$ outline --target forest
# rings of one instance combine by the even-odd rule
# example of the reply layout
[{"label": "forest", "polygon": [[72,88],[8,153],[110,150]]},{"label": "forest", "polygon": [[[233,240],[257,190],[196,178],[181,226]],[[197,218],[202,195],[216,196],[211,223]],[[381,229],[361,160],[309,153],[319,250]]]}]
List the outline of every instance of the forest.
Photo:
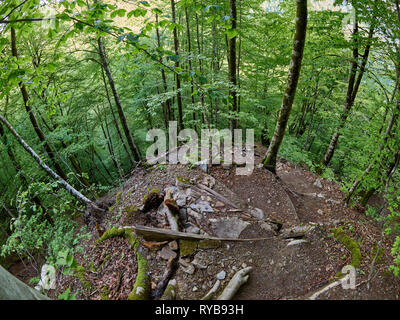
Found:
[{"label": "forest", "polygon": [[[400,299],[400,124],[400,0],[0,0],[0,288],[0,299],[61,299],[66,300],[209,299]],[[149,164],[145,154],[151,144],[147,132],[154,128],[167,132],[172,125],[200,134],[204,130],[254,130],[255,170],[245,177],[234,173],[238,163],[208,164]],[[350,265],[356,278],[353,290],[344,290],[345,270]]]}]

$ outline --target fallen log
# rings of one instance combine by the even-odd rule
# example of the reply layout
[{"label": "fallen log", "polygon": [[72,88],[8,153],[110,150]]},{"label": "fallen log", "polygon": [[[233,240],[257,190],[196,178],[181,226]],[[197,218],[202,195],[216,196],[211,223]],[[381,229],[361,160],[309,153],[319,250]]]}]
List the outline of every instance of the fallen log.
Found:
[{"label": "fallen log", "polygon": [[[177,259],[178,257],[174,258],[176,259],[170,258],[169,260],[165,270],[163,274],[154,291],[152,292],[151,297],[154,299],[159,299],[160,297],[164,297],[165,294],[166,296],[166,288],[171,285],[171,283],[170,279],[174,273],[177,268],[178,264],[177,263]],[[168,294],[168,299],[166,300],[171,300],[170,294]]]},{"label": "fallen log", "polygon": [[166,229],[149,227],[145,226],[137,225],[136,226],[126,227],[124,228],[130,228],[134,231],[136,235],[143,237],[146,241],[160,241],[183,240],[201,240],[224,241],[231,241],[242,242],[255,241],[272,240],[278,237],[257,238],[251,239],[229,238],[220,238],[207,235],[196,234],[176,231]]}]

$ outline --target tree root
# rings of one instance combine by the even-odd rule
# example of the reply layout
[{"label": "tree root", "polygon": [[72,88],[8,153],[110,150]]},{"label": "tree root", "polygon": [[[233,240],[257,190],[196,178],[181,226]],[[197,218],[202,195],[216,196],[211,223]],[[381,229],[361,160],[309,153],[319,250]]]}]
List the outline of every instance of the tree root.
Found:
[{"label": "tree root", "polygon": [[254,268],[250,267],[247,267],[237,272],[230,281],[217,300],[231,300],[234,296],[241,286],[247,282],[249,277],[249,272]]}]

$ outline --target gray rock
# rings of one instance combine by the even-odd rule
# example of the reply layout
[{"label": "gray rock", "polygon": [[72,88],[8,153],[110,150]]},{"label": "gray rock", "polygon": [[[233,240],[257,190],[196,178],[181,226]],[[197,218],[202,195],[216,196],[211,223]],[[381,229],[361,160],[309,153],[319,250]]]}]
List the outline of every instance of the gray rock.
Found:
[{"label": "gray rock", "polygon": [[250,223],[242,220],[236,217],[232,218],[226,218],[220,219],[213,223],[212,224],[214,230],[217,237],[228,238],[239,238],[239,237],[241,233]]},{"label": "gray rock", "polygon": [[177,251],[179,248],[177,241],[173,240],[175,241],[169,242],[169,244],[168,244],[170,249],[174,251]]},{"label": "gray rock", "polygon": [[202,215],[193,210],[194,209],[188,208],[187,210],[187,214],[198,220],[201,220],[202,219]]},{"label": "gray rock", "polygon": [[180,267],[182,271],[190,275],[193,275],[195,271],[195,267],[194,266],[190,264],[189,266],[185,267],[181,265]]},{"label": "gray rock", "polygon": [[187,228],[186,227],[186,231],[187,233],[200,234],[200,229],[197,227],[192,225],[190,226]]},{"label": "gray rock", "polygon": [[224,271],[222,271],[220,272],[216,275],[216,278],[219,280],[224,280],[226,277],[226,272]]},{"label": "gray rock", "polygon": [[250,210],[250,214],[254,217],[260,220],[264,220],[265,216],[264,211],[262,209],[256,208],[254,208]]},{"label": "gray rock", "polygon": [[205,269],[207,268],[207,264],[199,257],[195,256],[194,260],[192,262],[193,265],[199,269]]},{"label": "gray rock", "polygon": [[313,185],[321,189],[323,188],[323,186],[320,178],[318,178],[314,183]]},{"label": "gray rock", "polygon": [[190,208],[197,211],[198,212],[206,213],[210,213],[214,212],[214,210],[211,206],[209,202],[201,200],[197,202],[195,203],[197,204],[192,204],[191,203]]},{"label": "gray rock", "polygon": [[160,253],[160,257],[166,260],[169,260],[170,258],[175,259],[177,255],[177,253],[172,250],[171,250],[169,246],[165,246],[161,249]]}]

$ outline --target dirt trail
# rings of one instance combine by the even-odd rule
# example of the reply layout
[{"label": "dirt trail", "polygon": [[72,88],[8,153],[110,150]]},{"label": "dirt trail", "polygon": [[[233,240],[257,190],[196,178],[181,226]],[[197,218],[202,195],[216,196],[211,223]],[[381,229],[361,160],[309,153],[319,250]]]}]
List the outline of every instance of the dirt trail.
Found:
[{"label": "dirt trail", "polygon": [[[136,212],[146,195],[153,191],[161,192],[169,187],[181,209],[182,231],[221,236],[248,238],[271,238],[264,241],[238,242],[224,242],[219,245],[194,249],[185,256],[176,251],[171,253],[171,243],[157,250],[143,249],[143,253],[149,263],[152,288],[156,287],[167,265],[168,255],[179,255],[179,266],[174,276],[178,285],[177,295],[179,299],[200,299],[211,289],[217,278],[221,278],[221,289],[225,287],[236,271],[249,266],[253,267],[249,280],[236,295],[235,299],[305,299],[324,286],[334,281],[337,274],[352,261],[352,255],[345,245],[332,236],[332,228],[341,226],[347,235],[359,244],[362,257],[361,263],[357,268],[357,284],[361,284],[354,290],[345,290],[339,286],[320,295],[318,299],[399,299],[400,291],[399,279],[386,270],[392,261],[390,251],[392,240],[388,239],[384,244],[383,251],[375,268],[378,273],[372,280],[370,289],[363,283],[368,275],[370,266],[374,257],[372,253],[382,231],[362,213],[348,208],[342,202],[343,195],[338,185],[282,160],[277,165],[277,177],[261,168],[256,168],[250,176],[235,176],[235,168],[211,167],[208,175],[199,169],[180,165],[156,166],[150,169],[139,168],[132,173],[132,177],[110,198],[114,203],[101,225],[105,228],[140,224],[148,226],[168,229],[169,225],[162,205],[145,214]],[[90,289],[84,287],[76,277],[66,276],[59,279],[57,291],[61,292],[70,286],[72,293],[80,289],[79,299],[101,299],[105,284],[112,298],[124,298],[133,285],[134,273],[125,279],[112,276],[114,260],[103,266],[104,256],[118,256],[118,265],[131,265],[128,252],[122,255],[116,244],[93,249],[97,236],[94,231],[92,240],[81,244],[85,249],[83,254],[77,256],[78,263],[86,268],[84,276],[91,284]],[[205,185],[222,195],[242,210],[236,210],[213,195],[196,189],[196,185]],[[284,238],[279,235],[308,230],[301,239]],[[191,182],[184,188],[178,186],[179,178]],[[264,153],[261,147],[258,155]]]}]

